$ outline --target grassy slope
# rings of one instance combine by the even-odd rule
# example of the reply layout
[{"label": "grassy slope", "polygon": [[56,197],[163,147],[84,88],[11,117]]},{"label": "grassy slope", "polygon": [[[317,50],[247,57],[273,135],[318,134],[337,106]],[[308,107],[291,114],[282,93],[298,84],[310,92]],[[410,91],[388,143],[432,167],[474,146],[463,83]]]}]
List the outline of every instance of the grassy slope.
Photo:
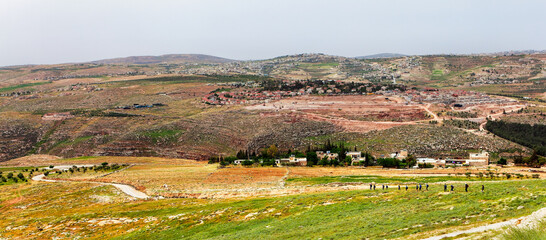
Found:
[{"label": "grassy slope", "polygon": [[[418,192],[412,191],[399,193],[395,190],[388,192],[379,191],[375,192],[355,191],[304,195],[266,199],[259,199],[191,207],[184,210],[190,217],[186,221],[168,223],[170,229],[165,229],[165,226],[155,228],[150,231],[139,231],[124,237],[145,239],[153,236],[162,239],[183,238],[194,239],[299,239],[304,236],[308,239],[318,238],[353,239],[369,238],[374,239],[395,238],[446,227],[471,224],[477,222],[488,222],[499,218],[504,219],[528,213],[540,207],[546,197],[543,182],[521,181],[523,182],[497,183],[487,184],[488,192],[455,193],[446,195],[439,193],[437,188],[427,192]],[[216,211],[226,211],[220,216],[214,216]],[[248,217],[253,213],[258,213],[256,218]],[[519,205],[527,207],[516,210]],[[206,220],[205,216],[213,216]],[[244,221],[245,216],[250,220]],[[198,214],[196,219],[193,214]],[[281,213],[280,217],[275,215]]]},{"label": "grassy slope", "polygon": [[[545,180],[522,180],[520,181],[487,182],[485,193],[474,191],[468,193],[460,192],[461,184],[456,186],[458,193],[444,194],[440,186],[432,186],[431,191],[425,192],[391,190],[387,192],[381,191],[347,191],[279,197],[232,200],[177,199],[127,202],[124,195],[116,195],[113,188],[74,183],[29,183],[1,186],[0,205],[4,217],[0,219],[0,237],[16,238],[34,236],[41,238],[60,236],[73,238],[78,236],[101,239],[115,237],[127,239],[287,239],[316,238],[359,239],[363,238],[378,239],[402,237],[417,237],[425,235],[413,235],[429,231],[462,225],[470,227],[474,223],[494,222],[527,214],[542,207],[546,197]],[[97,220],[128,218],[130,223],[112,223],[99,226]],[[97,201],[104,198],[108,201]],[[44,231],[36,230],[44,227]]]},{"label": "grassy slope", "polygon": [[312,177],[308,177],[288,178],[287,181],[289,183],[310,185],[311,184],[315,185],[316,184],[341,183],[369,183],[374,182],[380,184],[384,183],[395,184],[406,184],[425,183],[429,183],[449,181],[483,181],[498,180],[496,179],[481,178],[473,177],[469,178],[464,176],[438,176],[416,177],[386,177],[370,175],[358,175],[354,176],[334,176]]}]

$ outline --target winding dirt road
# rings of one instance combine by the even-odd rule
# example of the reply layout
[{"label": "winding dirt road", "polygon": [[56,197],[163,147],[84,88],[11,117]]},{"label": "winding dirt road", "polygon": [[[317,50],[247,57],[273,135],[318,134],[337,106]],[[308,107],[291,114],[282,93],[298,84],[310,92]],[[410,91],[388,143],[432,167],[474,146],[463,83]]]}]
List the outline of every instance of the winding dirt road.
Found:
[{"label": "winding dirt road", "polygon": [[[109,185],[113,186],[130,196],[139,199],[148,199],[151,197],[146,194],[142,192],[137,190],[133,187],[129,185],[124,184],[112,183],[97,182],[89,181],[67,181],[59,180],[45,179],[45,176],[46,175],[43,174],[32,177],[33,182],[34,181],[51,182],[74,182],[87,183],[91,183],[103,185]],[[57,169],[61,169],[58,166]]]}]

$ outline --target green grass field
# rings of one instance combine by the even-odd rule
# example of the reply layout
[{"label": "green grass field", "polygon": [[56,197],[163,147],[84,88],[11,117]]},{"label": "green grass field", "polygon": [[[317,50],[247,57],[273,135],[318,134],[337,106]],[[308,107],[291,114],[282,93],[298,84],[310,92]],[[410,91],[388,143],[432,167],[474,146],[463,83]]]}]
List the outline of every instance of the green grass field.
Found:
[{"label": "green grass field", "polygon": [[35,86],[37,86],[50,83],[51,82],[36,82],[34,83],[29,83],[16,85],[0,88],[0,92],[7,92],[16,90],[22,88],[30,87]]},{"label": "green grass field", "polygon": [[462,176],[438,176],[416,177],[390,177],[367,175],[360,175],[358,176],[333,176],[292,178],[288,178],[286,181],[289,183],[292,183],[300,185],[313,185],[333,183],[371,183],[386,184],[386,183],[395,185],[402,184],[418,184],[433,183],[451,181],[459,181],[463,182],[500,180],[497,178],[493,179],[485,178],[487,177],[479,178],[474,176],[470,177]]},{"label": "green grass field", "polygon": [[456,192],[445,194],[440,186],[433,187],[428,191],[376,190],[344,191],[273,197],[225,200],[205,199],[176,199],[131,201],[111,187],[77,183],[29,183],[1,186],[0,201],[3,217],[0,221],[0,237],[19,238],[32,235],[38,238],[66,237],[71,239],[80,237],[99,239],[109,238],[126,239],[303,239],[381,239],[404,238],[416,239],[447,232],[441,229],[458,228],[469,228],[476,225],[500,221],[529,214],[542,207],[546,199],[546,185],[544,180],[520,180],[518,181],[485,182],[487,191],[483,193],[473,189],[467,193],[462,191],[462,183],[456,186]]}]

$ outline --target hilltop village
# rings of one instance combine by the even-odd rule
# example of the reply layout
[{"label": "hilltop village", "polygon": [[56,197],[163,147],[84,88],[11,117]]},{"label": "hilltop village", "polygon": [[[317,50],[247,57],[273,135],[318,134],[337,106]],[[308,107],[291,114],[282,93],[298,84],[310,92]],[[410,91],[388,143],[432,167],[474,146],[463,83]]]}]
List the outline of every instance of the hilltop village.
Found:
[{"label": "hilltop village", "polygon": [[209,93],[202,97],[202,101],[207,104],[214,105],[253,104],[267,103],[273,100],[277,100],[289,97],[308,95],[323,95],[327,96],[342,95],[369,95],[374,94],[378,95],[402,97],[408,103],[420,103],[443,104],[459,108],[468,107],[483,104],[509,104],[517,101],[505,98],[494,98],[484,93],[462,90],[441,90],[433,88],[427,88],[420,90],[415,88],[409,89],[406,86],[398,84],[383,84],[359,83],[329,80],[329,81],[318,80],[312,81],[294,81],[286,80],[273,83],[258,83],[254,82],[214,84],[221,87]]}]

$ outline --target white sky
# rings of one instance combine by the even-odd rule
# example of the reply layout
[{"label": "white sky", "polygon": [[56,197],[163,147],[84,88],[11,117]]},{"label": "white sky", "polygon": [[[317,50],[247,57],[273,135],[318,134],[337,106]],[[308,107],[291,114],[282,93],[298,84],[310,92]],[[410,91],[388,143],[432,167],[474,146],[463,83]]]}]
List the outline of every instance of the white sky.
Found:
[{"label": "white sky", "polygon": [[371,0],[193,0],[126,0],[0,0],[0,66],[26,64],[77,62],[117,57],[179,53],[200,53],[241,60],[269,58],[282,55],[301,53],[322,53],[347,56],[359,56],[387,52],[410,54],[475,53],[533,49],[546,50],[546,1],[542,0]]}]

